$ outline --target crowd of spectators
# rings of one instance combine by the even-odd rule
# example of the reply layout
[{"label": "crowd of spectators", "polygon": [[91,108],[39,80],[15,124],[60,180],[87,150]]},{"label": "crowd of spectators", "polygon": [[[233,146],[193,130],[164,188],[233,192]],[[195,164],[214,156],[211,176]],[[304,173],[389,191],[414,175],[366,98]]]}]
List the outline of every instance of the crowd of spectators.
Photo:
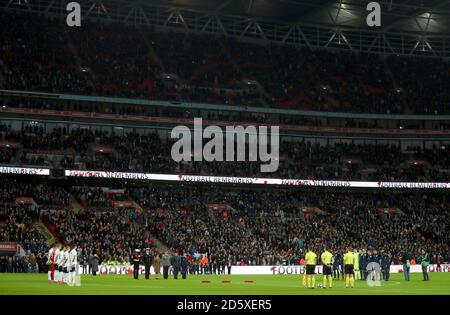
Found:
[{"label": "crowd of spectators", "polygon": [[[330,143],[326,145],[307,141],[296,141],[282,137],[279,149],[280,158],[278,171],[271,173],[264,173],[260,171],[261,162],[255,161],[230,162],[214,161],[210,162],[200,161],[175,162],[171,155],[171,149],[175,139],[166,139],[156,132],[144,134],[133,132],[116,133],[98,129],[73,128],[69,130],[62,128],[55,128],[49,132],[38,126],[28,126],[21,130],[14,130],[8,127],[0,135],[0,140],[19,142],[21,149],[21,163],[31,165],[51,165],[62,168],[132,172],[142,172],[202,175],[287,178],[302,179],[335,180],[410,181],[424,182],[429,181],[445,182],[449,180],[450,158],[450,146],[438,146],[434,144],[429,148],[413,147],[402,148],[398,145],[378,144]],[[39,159],[33,158],[38,154]]]},{"label": "crowd of spectators", "polygon": [[83,28],[70,29],[64,26],[64,20],[40,17],[23,13],[9,13],[1,12],[3,26],[0,32],[0,69],[3,73],[5,88],[10,89],[72,93],[183,101],[191,101],[248,106],[254,105],[313,110],[378,113],[448,114],[450,95],[445,83],[450,79],[449,63],[445,60],[392,56],[383,61],[381,56],[282,46],[250,44],[218,36],[170,33],[161,33],[150,29],[142,30],[127,25],[95,23],[88,20]]},{"label": "crowd of spectators", "polygon": [[[320,251],[327,248],[335,252],[343,252],[348,246],[361,250],[373,248],[387,252],[396,264],[405,254],[419,258],[422,247],[432,253],[432,262],[450,260],[450,222],[446,211],[450,203],[446,195],[423,193],[351,193],[333,190],[320,192],[291,190],[239,190],[235,189],[219,190],[206,186],[165,186],[156,185],[148,187],[128,187],[122,197],[136,202],[136,208],[98,208],[94,206],[74,211],[70,208],[41,210],[40,217],[58,239],[65,243],[76,244],[88,255],[96,253],[102,261],[113,261],[126,264],[133,249],[154,246],[155,237],[171,250],[176,251],[181,249],[193,255],[207,254],[211,261],[218,257],[234,264],[249,265],[298,264],[308,248]],[[0,212],[2,231],[0,241],[17,241],[37,259],[44,255],[47,249],[44,238],[32,225],[38,214],[22,206],[5,205]],[[82,194],[102,189],[93,187],[83,190],[77,186],[65,188]],[[103,200],[104,196],[99,193],[91,195],[90,202],[96,205],[95,199]]]},{"label": "crowd of spectators", "polygon": [[[391,56],[384,60],[377,56],[244,43],[221,37],[141,31],[129,26],[88,22],[82,29],[67,29],[63,20],[21,13],[0,13],[0,87],[5,89],[228,104],[345,112],[420,114],[449,114],[450,91],[445,84],[450,81],[449,63],[444,60]],[[410,194],[377,195],[367,193],[311,192],[305,193],[276,190],[250,191],[162,187],[130,189],[118,200],[133,199],[141,208],[112,208],[110,201],[101,188],[79,186],[66,188],[43,181],[37,184],[3,178],[0,185],[0,241],[20,243],[29,254],[24,258],[0,258],[0,271],[17,272],[44,270],[48,247],[43,236],[34,226],[36,219],[41,218],[61,241],[78,245],[87,255],[98,254],[101,261],[127,262],[131,250],[148,246],[152,234],[172,250],[183,249],[192,254],[207,253],[212,262],[217,257],[225,257],[234,264],[297,264],[307,248],[341,251],[348,246],[359,249],[371,247],[387,251],[396,262],[406,253],[417,257],[422,247],[432,252],[432,262],[450,260],[448,198],[444,195]],[[280,169],[272,174],[259,173],[260,163],[195,162],[175,163],[170,156],[171,142],[155,133],[141,134],[132,132],[112,133],[103,130],[55,128],[49,132],[37,125],[18,130],[0,124],[0,141],[15,142],[18,146],[0,148],[0,164],[52,165],[63,168],[204,175],[322,179],[402,181],[449,181],[450,147],[440,146],[425,149],[416,147],[406,149],[389,145],[335,143],[327,145],[283,140],[280,149]],[[122,106],[110,111],[117,114],[193,117],[193,112]],[[209,114],[207,118],[268,123],[268,117],[249,114]],[[12,107],[63,109],[59,103],[43,103],[27,100]],[[284,123],[320,125],[321,121],[282,118]],[[78,211],[70,208],[70,193],[86,207]],[[31,197],[37,204],[15,204],[18,197]],[[106,109],[91,105],[78,107],[82,111],[96,112]]]},{"label": "crowd of spectators", "polygon": [[6,148],[0,148],[0,164],[8,164],[12,162],[13,160],[14,150]]},{"label": "crowd of spectators", "polygon": [[37,254],[45,252],[48,248],[45,241],[45,238],[34,225],[34,224],[38,218],[38,213],[36,210],[32,210],[25,205],[5,204],[0,207],[0,242],[17,242],[21,244],[24,250]]},{"label": "crowd of spectators", "polygon": [[107,196],[101,188],[95,187],[88,187],[78,186],[71,188],[71,192],[82,206],[86,208],[104,209],[109,207],[110,203]]},{"label": "crowd of spectators", "polygon": [[0,256],[0,273],[45,273],[48,271],[47,258],[47,254],[42,252],[36,255],[32,253],[21,257],[19,256]]},{"label": "crowd of spectators", "polygon": [[[31,198],[38,205],[45,207],[51,206],[53,207],[57,206],[62,207],[69,206],[70,202],[70,194],[61,187],[60,186],[46,183],[40,183],[36,184],[32,183],[4,178],[0,185],[0,202],[8,203],[12,203],[16,202],[16,199],[20,197]],[[27,204],[32,204],[31,200]]]},{"label": "crowd of spectators", "polygon": [[[449,260],[450,251],[448,235],[450,222],[444,211],[448,206],[448,200],[444,197],[417,194],[398,195],[394,196],[384,195],[325,193],[260,192],[259,191],[216,193],[202,191],[180,192],[154,189],[142,193],[153,201],[153,205],[147,208],[145,214],[150,230],[161,238],[171,247],[180,247],[191,252],[210,253],[214,256],[230,255],[235,264],[263,264],[298,263],[298,259],[304,255],[307,248],[321,250],[326,247],[335,251],[344,251],[348,245],[359,250],[371,247],[386,250],[397,263],[405,253],[419,257],[419,248],[426,248],[432,252],[434,261],[440,256]],[[207,207],[208,204],[220,204],[229,206],[225,210]],[[385,209],[396,209],[393,213]]]},{"label": "crowd of spectators", "polygon": [[80,60],[82,69],[91,79],[95,93],[102,95],[111,95],[125,97],[141,98],[145,97],[152,98],[163,98],[162,91],[163,87],[158,79],[159,69],[139,31],[134,28],[125,25],[111,24],[92,24],[88,22],[81,28],[68,29],[67,40],[71,42]]},{"label": "crowd of spectators", "polygon": [[81,248],[85,249],[87,255],[97,254],[101,261],[106,261],[129,262],[129,256],[135,248],[145,248],[150,246],[146,233],[145,228],[137,223],[135,210],[131,209],[121,209],[115,210],[110,208],[106,210],[83,209],[77,212],[69,210],[47,210],[41,211],[42,220],[57,234],[58,238],[70,244],[76,244]]},{"label": "crowd of spectators", "polygon": [[5,83],[4,88],[19,90],[55,92],[64,92],[76,94],[88,92],[86,79],[77,65],[76,58],[70,50],[64,30],[64,21],[51,19],[36,15],[0,11],[0,17],[2,25],[0,32],[0,71]]}]

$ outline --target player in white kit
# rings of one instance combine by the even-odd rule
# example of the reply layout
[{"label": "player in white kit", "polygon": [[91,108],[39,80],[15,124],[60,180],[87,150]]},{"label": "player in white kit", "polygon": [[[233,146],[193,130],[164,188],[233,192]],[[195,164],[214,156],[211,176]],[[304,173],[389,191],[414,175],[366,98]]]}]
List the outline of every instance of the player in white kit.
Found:
[{"label": "player in white kit", "polygon": [[55,268],[54,281],[57,283],[61,283],[62,281],[62,267],[61,263],[62,259],[62,253],[61,246],[62,245],[58,244],[55,250],[54,260],[55,262]]},{"label": "player in white kit", "polygon": [[63,251],[62,261],[63,271],[62,282],[67,284],[69,279],[70,262],[69,257],[69,246],[65,246]]},{"label": "player in white kit", "polygon": [[78,268],[77,252],[77,248],[76,245],[74,245],[69,253],[69,260],[70,264],[69,275],[69,280],[68,284],[72,286],[75,285],[76,276],[77,272],[76,268]]}]

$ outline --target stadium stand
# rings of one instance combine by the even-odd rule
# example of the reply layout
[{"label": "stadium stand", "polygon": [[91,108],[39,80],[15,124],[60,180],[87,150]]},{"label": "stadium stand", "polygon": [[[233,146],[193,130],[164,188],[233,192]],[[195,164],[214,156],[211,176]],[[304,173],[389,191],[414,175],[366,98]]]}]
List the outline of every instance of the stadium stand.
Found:
[{"label": "stadium stand", "polygon": [[[0,48],[0,88],[10,92],[0,93],[1,116],[0,127],[0,166],[28,166],[62,170],[90,170],[202,175],[343,180],[450,182],[450,144],[448,140],[448,118],[436,123],[396,120],[392,123],[369,118],[333,120],[314,116],[266,115],[246,109],[253,108],[306,110],[371,114],[423,114],[432,117],[450,113],[450,91],[446,85],[450,80],[449,61],[392,55],[388,57],[327,50],[249,43],[218,36],[164,32],[127,25],[89,21],[82,29],[68,29],[62,19],[1,11]],[[25,258],[0,258],[0,272],[12,272],[45,271],[48,244],[33,223],[42,222],[61,243],[78,244],[84,257],[97,252],[101,262],[127,263],[134,248],[156,247],[155,239],[172,251],[185,250],[191,254],[208,253],[211,263],[224,259],[236,265],[297,265],[308,247],[342,252],[348,246],[361,250],[375,248],[388,252],[393,262],[398,264],[406,253],[419,260],[421,247],[430,250],[432,263],[450,261],[450,230],[448,194],[428,191],[345,191],[338,189],[303,190],[270,188],[251,190],[237,185],[229,187],[191,184],[146,186],[130,181],[104,181],[65,179],[27,179],[1,174],[0,195],[0,242],[19,242],[28,253]],[[320,133],[323,129],[285,131],[281,138],[279,171],[271,174],[261,173],[257,162],[173,162],[168,127],[176,122],[175,118],[192,118],[197,116],[230,123],[284,124],[299,127],[345,127],[344,132],[332,130],[334,138]],[[171,106],[163,107],[105,102],[61,100],[54,96],[25,95],[29,91],[150,100],[169,101]],[[228,112],[175,108],[181,102],[196,102],[245,108],[246,112]],[[356,128],[374,128],[362,140]],[[99,114],[111,114],[106,123],[95,122]],[[386,137],[377,135],[388,127],[396,132]],[[149,116],[167,120],[147,123]],[[128,120],[139,117],[144,127]],[[402,129],[412,129],[408,138],[401,133]],[[433,131],[432,137],[425,137],[421,131]],[[119,120],[120,128],[110,127]],[[82,118],[75,116],[80,112],[86,115]],[[308,136],[316,141],[303,140]]]},{"label": "stadium stand", "polygon": [[[390,254],[394,262],[398,262],[404,253],[420,258],[420,248],[427,247],[433,254],[433,262],[440,257],[445,261],[449,260],[448,218],[444,211],[449,207],[446,195],[432,194],[402,194],[390,195],[386,193],[373,194],[333,192],[322,193],[291,191],[241,191],[232,189],[219,192],[207,189],[156,186],[151,188],[132,188],[126,190],[125,199],[133,198],[142,209],[96,207],[97,202],[101,203],[104,199],[100,193],[90,201],[94,204],[79,212],[75,212],[70,209],[52,209],[39,211],[41,218],[61,241],[78,244],[88,254],[96,251],[102,261],[127,262],[133,248],[143,248],[154,245],[150,240],[151,235],[156,236],[173,250],[183,249],[192,254],[207,253],[212,259],[225,256],[235,264],[249,265],[298,264],[308,247],[321,248],[325,246],[335,252],[343,251],[348,245],[360,249],[373,248],[382,249]],[[41,255],[46,247],[43,238],[35,235],[29,228],[31,219],[23,208],[16,207],[4,209],[3,214],[12,213],[6,224],[13,230],[2,233],[2,240],[21,240],[30,251]],[[92,187],[90,191],[99,191],[102,189]],[[77,191],[74,187],[67,190]]]},{"label": "stadium stand", "polygon": [[164,173],[173,173],[226,176],[301,178],[308,179],[376,180],[411,181],[439,181],[444,182],[448,180],[449,158],[450,146],[437,146],[433,144],[430,148],[414,147],[403,148],[398,145],[337,143],[325,145],[305,141],[285,140],[281,139],[280,150],[282,162],[277,172],[268,174],[260,173],[259,162],[241,162],[237,163],[221,162],[197,162],[175,163],[171,157],[171,147],[174,141],[170,139],[165,139],[155,132],[142,135],[133,132],[120,134],[99,130],[54,128],[51,132],[45,132],[42,128],[28,126],[21,130],[14,130],[8,126],[3,125],[0,140],[19,144],[16,155],[21,156],[17,161],[7,160],[12,164],[16,164],[62,167],[77,169]]},{"label": "stadium stand", "polygon": [[[165,99],[206,102],[246,106],[253,105],[287,108],[370,113],[388,113],[447,114],[450,96],[445,84],[450,78],[449,63],[438,59],[419,59],[397,56],[390,57],[385,61],[379,56],[293,48],[255,45],[221,38],[153,32],[149,30],[142,32],[130,26],[91,23],[80,31],[68,30],[63,20],[31,17],[27,13],[2,14],[2,20],[5,26],[0,34],[2,44],[0,54],[3,60],[6,89],[97,95],[123,96],[152,99]],[[242,82],[257,81],[262,87],[263,92],[243,86]],[[169,74],[173,74],[179,79],[174,83],[166,83]],[[51,42],[46,40],[47,36],[54,38]]]},{"label": "stadium stand", "polygon": [[30,209],[29,207],[25,205],[3,204],[0,210],[0,220],[2,227],[0,235],[0,241],[12,241],[19,242],[24,248],[26,250],[36,254],[44,254],[48,249],[44,236],[35,228],[33,227],[33,223],[38,219],[38,212]]}]

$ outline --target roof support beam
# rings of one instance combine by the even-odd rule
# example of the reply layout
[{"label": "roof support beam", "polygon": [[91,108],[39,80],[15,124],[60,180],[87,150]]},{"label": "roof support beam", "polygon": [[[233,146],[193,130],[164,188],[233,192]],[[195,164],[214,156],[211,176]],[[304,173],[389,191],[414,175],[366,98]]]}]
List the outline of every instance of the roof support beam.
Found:
[{"label": "roof support beam", "polygon": [[411,15],[401,18],[390,24],[385,27],[381,27],[383,31],[387,31],[401,25],[407,21],[412,18],[415,20],[421,15],[426,13],[430,13],[430,17],[434,11],[439,9],[445,6],[450,5],[450,0],[445,0],[434,6],[427,11],[426,11],[422,8],[416,10],[413,15]]},{"label": "roof support beam", "polygon": [[[111,20],[121,23],[136,25],[149,25],[162,31],[169,30],[177,32],[190,32],[204,34],[217,34],[263,44],[271,43],[283,45],[308,46],[312,48],[328,47],[332,49],[345,50],[356,50],[369,53],[395,54],[424,56],[423,49],[427,52],[426,57],[439,57],[450,58],[450,34],[438,33],[431,28],[434,20],[448,18],[441,12],[417,18],[418,25],[414,27],[415,31],[400,31],[381,29],[358,28],[339,24],[332,23],[327,19],[327,23],[309,22],[289,23],[267,19],[250,18],[246,16],[242,16],[219,14],[213,14],[201,10],[187,9],[172,5],[153,4],[149,1],[143,1],[137,6],[133,6],[126,0],[91,0],[84,2],[84,12],[91,10],[89,17],[93,20],[101,22],[105,21],[106,13],[103,17],[96,13],[96,6],[92,7],[93,3],[102,3]],[[34,0],[29,10],[25,5],[19,6],[13,5],[18,0],[0,0],[0,7],[8,10],[33,12],[63,19],[67,16],[64,1],[48,0]],[[349,4],[349,7],[341,8],[341,12],[347,11],[358,12],[356,7],[350,7],[350,0],[345,0],[341,3]],[[331,15],[335,15],[340,2],[335,2]],[[402,14],[398,12],[389,13],[393,16]],[[278,0],[282,1],[297,2],[292,0]],[[432,40],[429,35],[434,35]],[[444,2],[450,4],[450,0]],[[230,4],[234,1],[228,0]]]}]

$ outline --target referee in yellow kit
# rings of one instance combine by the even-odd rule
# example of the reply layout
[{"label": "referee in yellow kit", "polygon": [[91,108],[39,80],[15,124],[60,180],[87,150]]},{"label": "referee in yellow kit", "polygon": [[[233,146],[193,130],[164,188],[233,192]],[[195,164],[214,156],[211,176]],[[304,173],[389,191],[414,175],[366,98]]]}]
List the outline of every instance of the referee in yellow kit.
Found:
[{"label": "referee in yellow kit", "polygon": [[[310,288],[311,286],[311,281],[312,283],[312,288],[315,288],[315,270],[317,262],[317,256],[311,249],[306,253],[305,257],[306,267],[307,287]],[[303,283],[305,285],[304,280]]]},{"label": "referee in yellow kit", "polygon": [[354,272],[355,256],[351,249],[352,248],[348,248],[348,252],[344,255],[344,267],[345,279],[346,283],[345,288],[348,288],[349,283],[352,289],[354,286]]},{"label": "referee in yellow kit", "polygon": [[326,249],[325,249],[323,253],[321,255],[321,259],[323,267],[323,288],[327,288],[327,278],[329,283],[329,288],[332,288],[332,270],[333,258],[333,254]]}]

